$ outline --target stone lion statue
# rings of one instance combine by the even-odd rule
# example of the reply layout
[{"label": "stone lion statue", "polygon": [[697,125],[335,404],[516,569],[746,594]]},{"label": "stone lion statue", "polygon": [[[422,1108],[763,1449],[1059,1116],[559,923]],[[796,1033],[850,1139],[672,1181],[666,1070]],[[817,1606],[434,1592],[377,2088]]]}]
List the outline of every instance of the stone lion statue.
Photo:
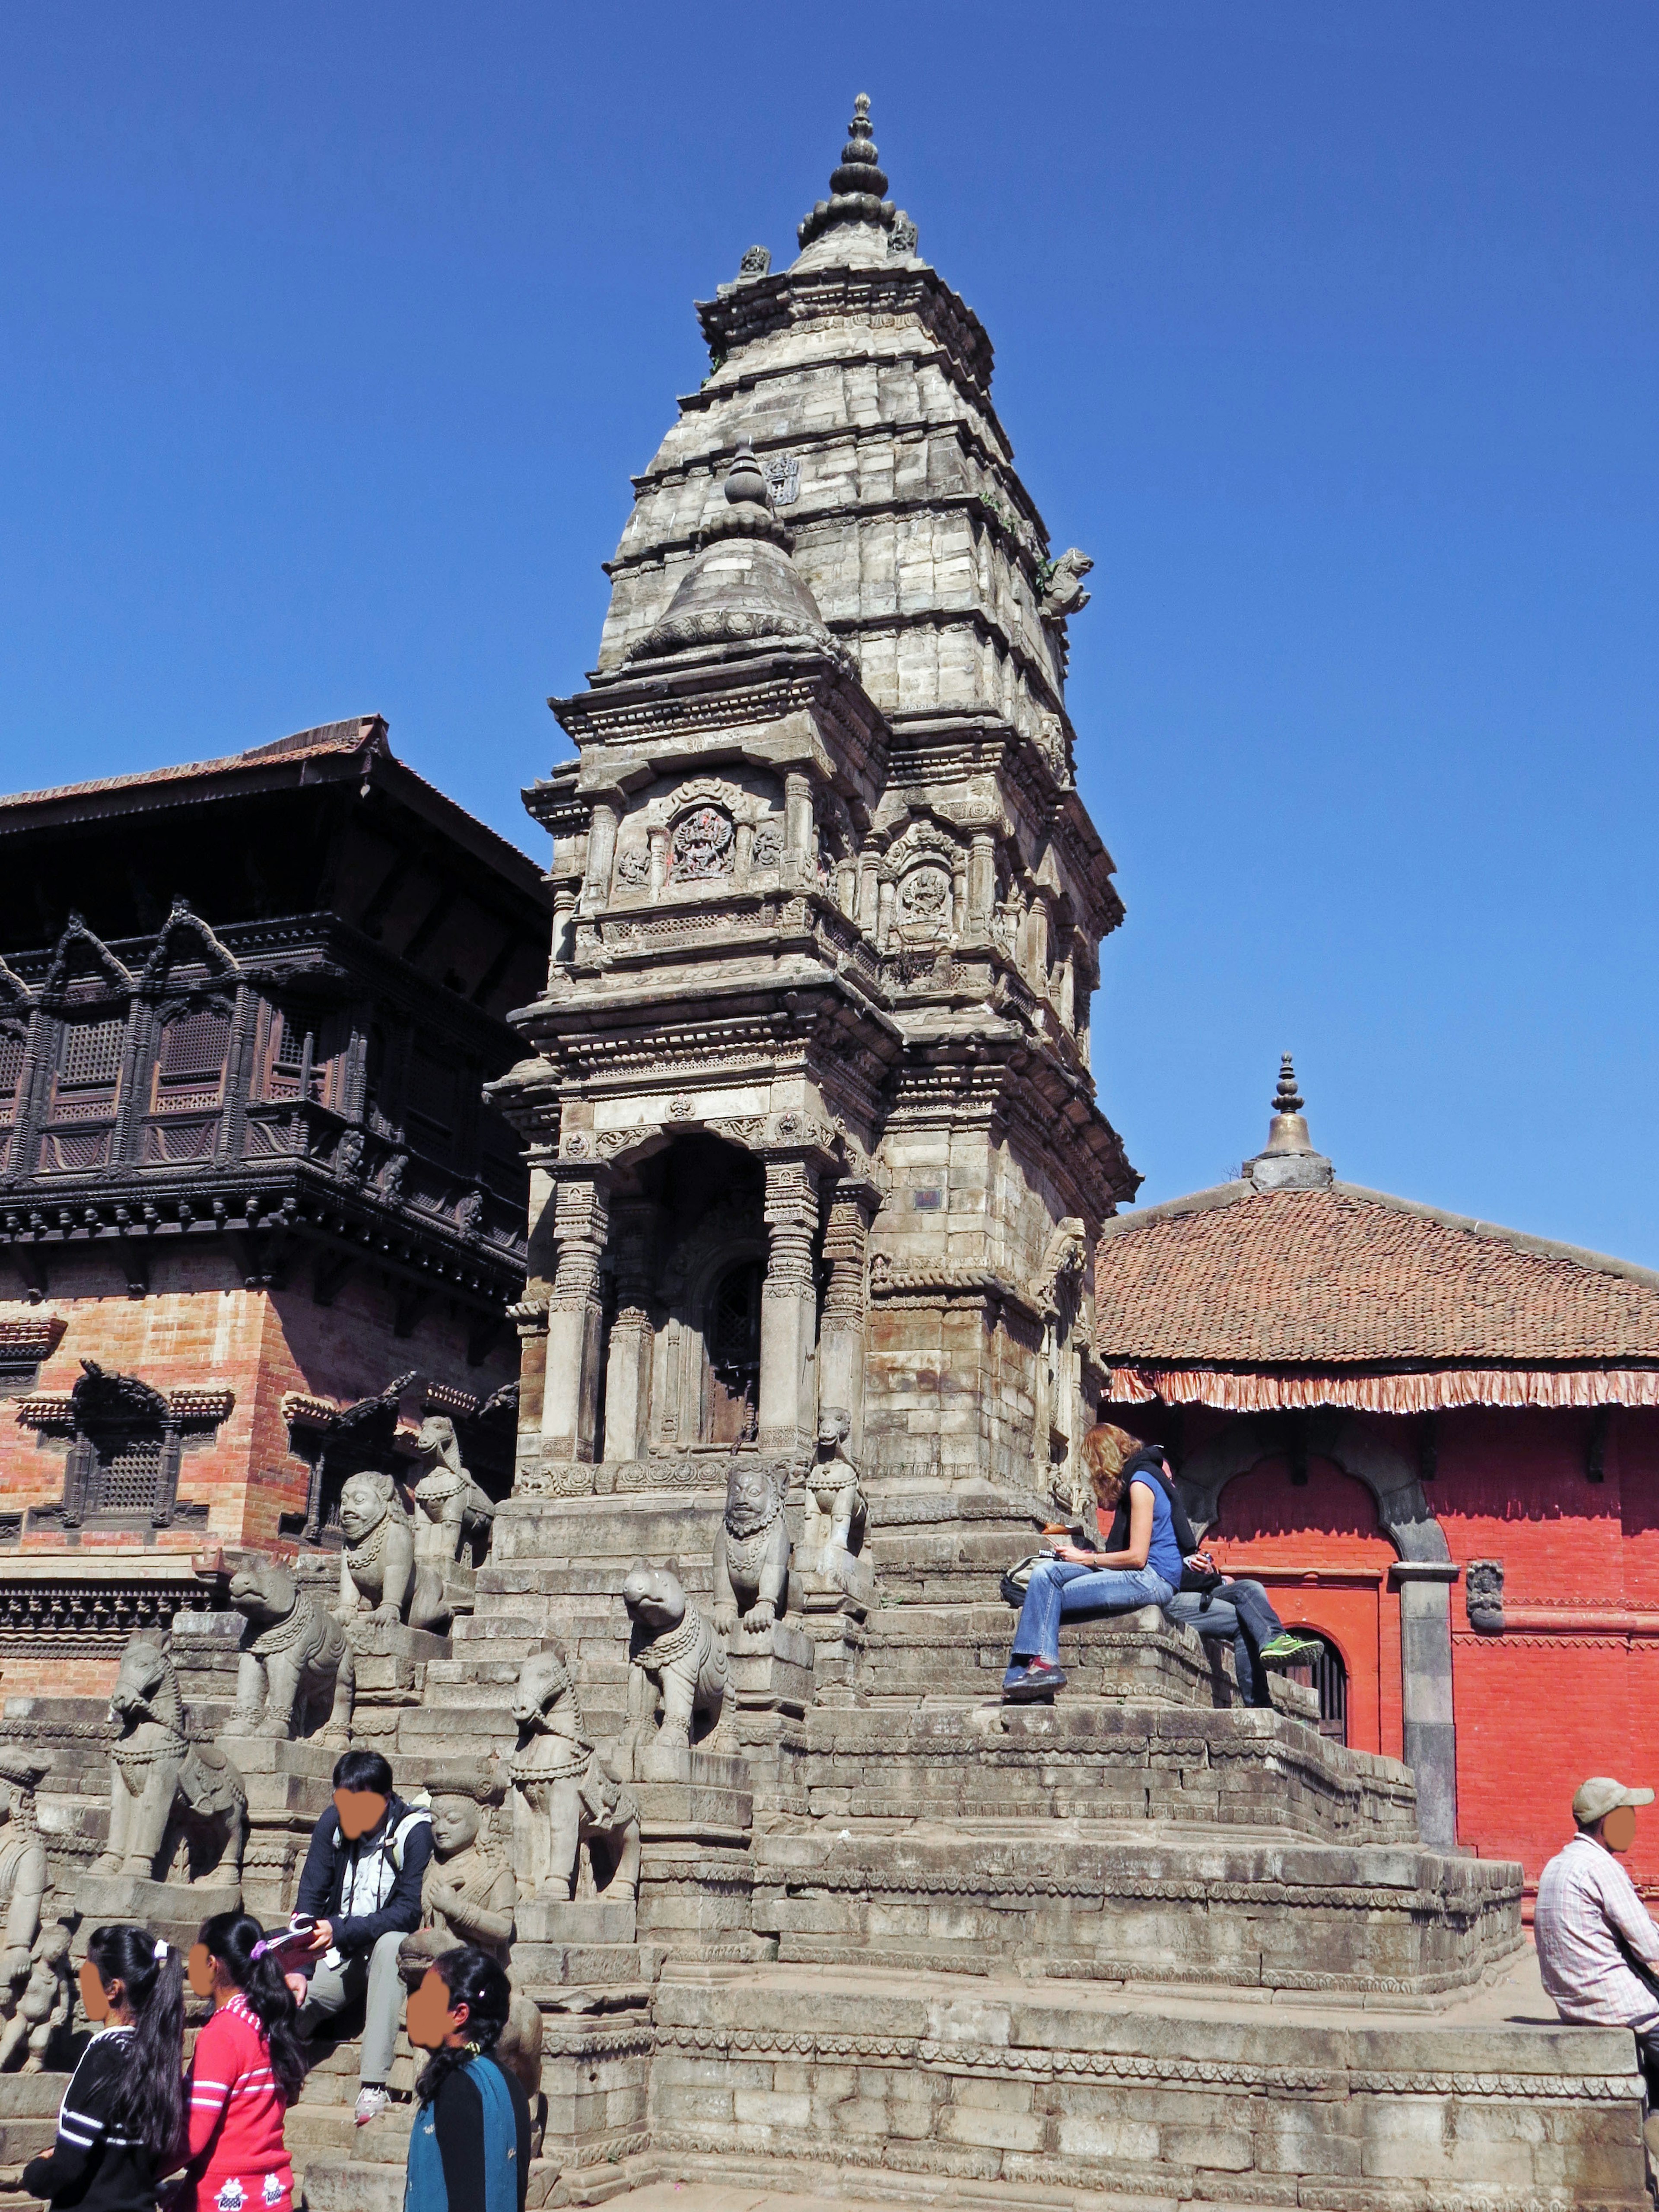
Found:
[{"label": "stone lion statue", "polygon": [[230,1604],[246,1619],[239,1658],[234,1725],[240,1730],[280,1740],[301,1734],[314,1706],[331,1698],[347,1644],[343,1626],[302,1589],[291,1566],[273,1559],[253,1557],[238,1565],[229,1583]]},{"label": "stone lion statue", "polygon": [[815,1462],[806,1473],[807,1508],[797,1561],[805,1570],[845,1585],[853,1578],[854,1560],[863,1540],[867,1511],[858,1471],[848,1447],[851,1427],[850,1413],[845,1407],[824,1407],[819,1414]]},{"label": "stone lion statue", "polygon": [[[576,1895],[585,1845],[594,1885],[622,1897],[637,1895],[641,1850],[638,1808],[629,1791],[607,1772],[585,1732],[574,1678],[561,1652],[551,1650],[530,1655],[520,1669],[513,1711],[520,1738],[508,1770],[513,1787],[513,1832],[517,1870],[523,1887],[536,1896],[569,1899]],[[592,1865],[592,1845],[602,1841],[609,1858],[608,1880],[601,1885]]]},{"label": "stone lion statue", "polygon": [[183,1704],[172,1662],[158,1645],[137,1638],[124,1653],[108,1713],[118,1731],[112,1748],[110,1825],[107,1844],[93,1870],[166,1881],[182,1846],[191,1881],[206,1884],[239,1883],[246,1825],[246,1794],[240,1771],[217,1746],[192,1743],[187,1737]]},{"label": "stone lion statue", "polygon": [[1061,554],[1050,566],[1042,588],[1041,611],[1049,620],[1061,619],[1079,611],[1090,602],[1091,594],[1083,588],[1082,580],[1096,563],[1079,549],[1070,548]]},{"label": "stone lion statue", "polygon": [[495,1510],[494,1503],[471,1477],[462,1461],[454,1422],[444,1414],[428,1415],[416,1436],[416,1448],[425,1468],[412,1492],[420,1516],[415,1531],[416,1559],[443,1567],[459,1562],[465,1553],[477,1555],[487,1548]]},{"label": "stone lion statue", "polygon": [[630,1565],[622,1592],[631,1626],[628,1711],[630,1730],[638,1742],[651,1735],[660,1694],[661,1713],[653,1747],[668,1752],[687,1749],[694,1718],[702,1716],[710,1728],[719,1720],[727,1683],[726,1656],[711,1626],[691,1604],[672,1565],[652,1566],[641,1557]]},{"label": "stone lion statue", "polygon": [[714,1539],[713,1588],[714,1626],[724,1636],[741,1626],[745,1632],[767,1630],[786,1611],[791,1540],[783,1511],[788,1477],[787,1464],[765,1462],[751,1454],[737,1453],[730,1463],[725,1516]]}]

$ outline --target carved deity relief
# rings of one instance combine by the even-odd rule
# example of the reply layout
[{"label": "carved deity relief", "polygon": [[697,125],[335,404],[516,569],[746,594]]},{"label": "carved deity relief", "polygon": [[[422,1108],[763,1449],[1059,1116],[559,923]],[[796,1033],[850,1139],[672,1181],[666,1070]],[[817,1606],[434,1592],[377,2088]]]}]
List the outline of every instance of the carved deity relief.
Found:
[{"label": "carved deity relief", "polygon": [[735,829],[730,816],[713,806],[704,805],[681,817],[671,834],[672,878],[677,882],[714,879],[731,874],[735,862]]}]

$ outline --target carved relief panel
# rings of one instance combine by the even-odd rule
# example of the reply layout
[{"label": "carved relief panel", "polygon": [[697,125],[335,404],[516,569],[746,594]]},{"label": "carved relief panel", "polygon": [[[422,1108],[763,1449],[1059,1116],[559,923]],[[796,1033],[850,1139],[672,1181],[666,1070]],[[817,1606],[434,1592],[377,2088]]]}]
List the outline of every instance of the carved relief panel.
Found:
[{"label": "carved relief panel", "polygon": [[728,889],[742,889],[776,873],[784,849],[784,817],[776,779],[742,771],[734,775],[661,783],[623,818],[618,828],[611,897],[617,906],[707,896]]}]

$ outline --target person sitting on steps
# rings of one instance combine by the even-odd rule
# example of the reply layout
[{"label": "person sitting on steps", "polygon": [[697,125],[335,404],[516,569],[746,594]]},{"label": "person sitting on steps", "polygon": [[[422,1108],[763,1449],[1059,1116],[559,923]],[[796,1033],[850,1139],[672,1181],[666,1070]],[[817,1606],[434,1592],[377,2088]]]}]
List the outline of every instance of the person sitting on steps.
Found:
[{"label": "person sitting on steps", "polygon": [[403,1939],[421,1926],[422,1881],[433,1848],[430,1814],[393,1796],[392,1768],[380,1753],[350,1749],[339,1757],[332,1771],[334,1802],[316,1823],[298,1887],[297,1911],[317,1919],[310,1954],[316,1960],[298,2027],[306,2038],[361,1994],[367,1998],[355,2121],[362,2127],[383,2112],[404,1998],[398,1955]]},{"label": "person sitting on steps", "polygon": [[1049,1695],[1064,1686],[1066,1678],[1058,1663],[1060,1620],[1063,1614],[1166,1606],[1180,1584],[1183,1561],[1174,1530],[1170,1497],[1146,1463],[1148,1454],[1161,1465],[1159,1448],[1148,1448],[1108,1423],[1091,1428],[1082,1446],[1083,1458],[1097,1500],[1096,1518],[1103,1532],[1121,1498],[1127,1509],[1127,1539],[1121,1546],[1097,1551],[1059,1540],[1030,1576],[1001,1692],[1005,1702],[1024,1702]]}]

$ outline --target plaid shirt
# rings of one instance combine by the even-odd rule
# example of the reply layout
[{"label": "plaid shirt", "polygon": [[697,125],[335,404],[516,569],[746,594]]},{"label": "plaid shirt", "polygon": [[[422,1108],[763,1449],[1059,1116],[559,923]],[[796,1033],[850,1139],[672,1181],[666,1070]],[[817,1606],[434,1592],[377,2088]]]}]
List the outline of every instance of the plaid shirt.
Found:
[{"label": "plaid shirt", "polygon": [[1592,1838],[1577,1834],[1544,1869],[1536,1902],[1534,1931],[1542,1984],[1565,2021],[1628,2026],[1644,2034],[1659,2028],[1659,2000],[1630,1969],[1614,1936],[1622,1936],[1632,1952],[1659,1971],[1659,1932],[1618,1858]]}]

